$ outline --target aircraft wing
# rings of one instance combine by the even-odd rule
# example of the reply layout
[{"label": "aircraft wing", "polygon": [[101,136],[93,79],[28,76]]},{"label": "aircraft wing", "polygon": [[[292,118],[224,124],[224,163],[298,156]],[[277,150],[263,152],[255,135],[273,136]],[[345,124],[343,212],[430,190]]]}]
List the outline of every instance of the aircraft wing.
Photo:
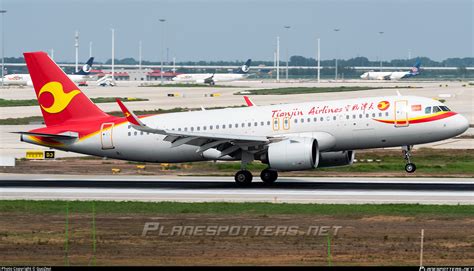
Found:
[{"label": "aircraft wing", "polygon": [[285,139],[280,137],[270,137],[246,135],[235,135],[206,132],[193,132],[151,128],[141,121],[133,112],[129,111],[121,101],[117,98],[117,102],[128,121],[131,123],[133,128],[144,132],[165,135],[164,140],[172,143],[172,147],[177,147],[185,144],[190,145],[199,146],[198,152],[203,152],[211,148],[218,148],[221,152],[221,157],[232,153],[243,148],[247,150],[250,146],[255,152],[262,149],[266,145],[272,142],[276,142]]}]

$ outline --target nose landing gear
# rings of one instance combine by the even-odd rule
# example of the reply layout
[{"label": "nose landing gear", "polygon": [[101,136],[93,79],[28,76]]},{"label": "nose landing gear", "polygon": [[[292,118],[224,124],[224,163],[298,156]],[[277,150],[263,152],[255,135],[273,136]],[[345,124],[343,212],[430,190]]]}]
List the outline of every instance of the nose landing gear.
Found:
[{"label": "nose landing gear", "polygon": [[407,173],[414,173],[416,170],[416,165],[413,163],[411,163],[411,152],[412,146],[403,146],[402,149],[405,161],[407,162],[405,166],[405,169]]}]

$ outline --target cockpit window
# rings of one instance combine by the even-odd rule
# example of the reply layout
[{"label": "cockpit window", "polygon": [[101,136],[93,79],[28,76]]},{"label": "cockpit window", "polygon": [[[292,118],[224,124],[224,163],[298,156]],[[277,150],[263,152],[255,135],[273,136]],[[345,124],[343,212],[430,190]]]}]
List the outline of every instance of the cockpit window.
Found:
[{"label": "cockpit window", "polygon": [[433,113],[436,113],[442,111],[438,106],[433,106]]},{"label": "cockpit window", "polygon": [[450,111],[452,111],[446,106],[439,106],[442,110],[443,111],[447,112]]},{"label": "cockpit window", "polygon": [[429,106],[425,108],[425,114],[431,114],[431,106]]}]

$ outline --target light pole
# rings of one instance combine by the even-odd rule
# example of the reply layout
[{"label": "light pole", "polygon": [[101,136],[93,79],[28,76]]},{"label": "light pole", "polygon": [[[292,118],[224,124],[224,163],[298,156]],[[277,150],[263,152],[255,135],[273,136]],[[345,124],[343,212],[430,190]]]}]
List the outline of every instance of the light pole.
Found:
[{"label": "light pole", "polygon": [[159,22],[163,23],[162,35],[161,46],[161,61],[160,76],[161,84],[163,84],[163,63],[164,47],[165,41],[164,43],[165,35],[165,25],[166,19],[159,19]]},{"label": "light pole", "polygon": [[280,80],[280,38],[281,37],[277,36],[277,42],[276,59],[276,79],[278,83]]},{"label": "light pole", "polygon": [[289,29],[292,27],[287,25],[288,26],[284,26],[284,27],[287,31],[286,32],[287,43],[286,50],[286,80],[288,81],[289,64],[288,48],[289,34],[288,36]]},{"label": "light pole", "polygon": [[2,77],[1,82],[2,89],[4,86],[4,46],[5,48],[4,43],[4,14],[8,11],[4,10],[0,10],[0,14],[2,15],[2,27],[1,31],[2,47],[2,65],[1,70],[2,68],[1,75]]},{"label": "light pole", "polygon": [[78,62],[79,46],[79,33],[76,29],[75,36],[75,71],[77,74],[78,70]]},{"label": "light pole", "polygon": [[[337,65],[338,57],[338,49],[335,50],[337,50],[336,54],[335,63],[335,79],[337,82],[338,74],[338,63]],[[337,28],[333,30],[336,32],[336,33],[340,31],[340,30],[341,29]],[[338,44],[336,44],[337,47],[335,48],[338,48]],[[337,40],[336,41],[337,43]]]},{"label": "light pole", "polygon": [[139,44],[139,70],[141,73],[142,67],[142,42],[140,39]]},{"label": "light pole", "polygon": [[111,70],[112,76],[112,82],[114,82],[114,60],[115,56],[114,58],[115,52],[115,29],[113,28],[111,29],[112,35],[112,50],[111,54],[112,52],[111,68],[112,72]]},{"label": "light pole", "polygon": [[317,82],[320,83],[320,38],[317,38]]},{"label": "light pole", "polygon": [[382,42],[382,35],[385,33],[382,31],[377,32],[379,33],[381,37],[380,40],[380,57],[379,55],[380,59],[380,71],[382,71],[382,53],[383,49]]}]

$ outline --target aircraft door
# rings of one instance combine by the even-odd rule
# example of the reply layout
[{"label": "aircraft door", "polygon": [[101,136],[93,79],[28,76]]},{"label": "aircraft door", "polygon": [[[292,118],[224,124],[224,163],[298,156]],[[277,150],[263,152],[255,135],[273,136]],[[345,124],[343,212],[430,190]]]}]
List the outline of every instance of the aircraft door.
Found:
[{"label": "aircraft door", "polygon": [[112,134],[113,134],[114,123],[103,123],[101,126],[101,141],[102,149],[114,149],[113,140]]},{"label": "aircraft door", "polygon": [[405,127],[409,126],[408,113],[408,102],[405,100],[395,101],[395,106],[394,111],[395,109],[395,127]]}]

